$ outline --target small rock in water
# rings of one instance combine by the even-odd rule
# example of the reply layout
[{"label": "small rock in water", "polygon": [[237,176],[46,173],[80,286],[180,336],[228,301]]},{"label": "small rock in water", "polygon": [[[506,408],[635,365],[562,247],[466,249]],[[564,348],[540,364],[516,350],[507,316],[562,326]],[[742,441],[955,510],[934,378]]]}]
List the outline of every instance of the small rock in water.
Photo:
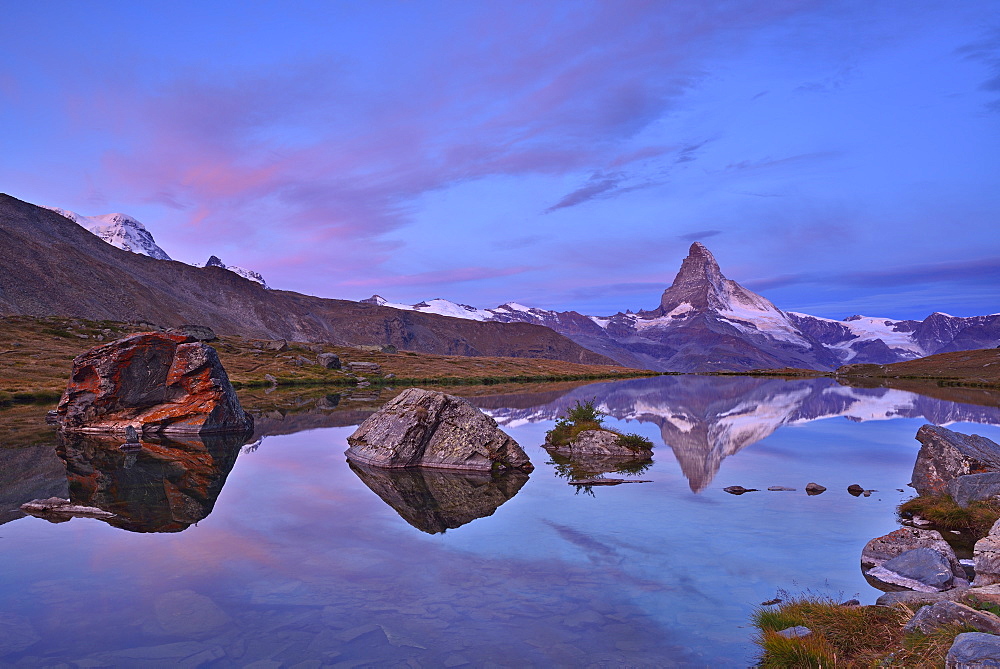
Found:
[{"label": "small rock in water", "polygon": [[840,606],[847,607],[860,606],[860,601],[856,599],[851,599],[841,603]]},{"label": "small rock in water", "polygon": [[761,603],[762,606],[770,606],[778,604],[784,601],[780,598],[775,598],[770,600],[762,602]]},{"label": "small rock in water", "polygon": [[857,484],[851,484],[847,489],[848,492],[855,497],[860,496],[865,492],[865,489],[861,486]]},{"label": "small rock in water", "polygon": [[932,522],[923,518],[918,515],[914,515],[911,520],[912,524],[916,526],[921,527],[927,526],[932,524]]},{"label": "small rock in water", "polygon": [[768,491],[794,491],[797,489],[788,487],[780,486],[772,486],[767,488]]},{"label": "small rock in water", "polygon": [[778,635],[788,639],[795,638],[802,638],[811,635],[812,631],[808,627],[802,626],[794,626],[796,627],[787,628],[776,633],[779,634]]},{"label": "small rock in water", "polygon": [[805,486],[805,490],[808,495],[817,495],[825,492],[827,488],[819,484],[811,482]]},{"label": "small rock in water", "polygon": [[738,485],[725,487],[723,490],[728,493],[736,495],[741,495],[748,492],[754,492],[759,490],[757,489],[749,489]]}]

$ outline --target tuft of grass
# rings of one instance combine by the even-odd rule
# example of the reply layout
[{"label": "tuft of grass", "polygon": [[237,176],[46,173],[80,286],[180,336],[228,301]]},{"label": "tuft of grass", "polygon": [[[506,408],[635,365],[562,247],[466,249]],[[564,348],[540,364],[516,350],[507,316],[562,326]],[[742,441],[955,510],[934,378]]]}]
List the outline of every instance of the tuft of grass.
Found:
[{"label": "tuft of grass", "polygon": [[637,452],[645,452],[650,450],[654,447],[652,441],[638,434],[632,433],[627,433],[618,435],[618,444],[624,447]]},{"label": "tuft of grass", "polygon": [[[817,667],[832,668],[903,667],[919,669],[939,668],[944,665],[944,659],[956,635],[972,629],[960,625],[944,627],[930,634],[903,635],[903,627],[915,612],[904,606],[841,606],[831,598],[809,595],[789,599],[778,607],[760,607],[753,613],[752,624],[760,630],[754,641],[762,650],[759,667]],[[778,635],[778,631],[800,625],[810,628],[812,634],[803,638],[786,639]]]},{"label": "tuft of grass", "polygon": [[918,515],[932,522],[935,528],[942,530],[957,530],[978,537],[985,536],[1000,517],[1000,502],[991,500],[971,502],[967,508],[962,508],[948,495],[926,495],[913,498],[899,505],[898,513],[901,518],[911,518]]},{"label": "tuft of grass", "polygon": [[789,667],[823,669],[837,666],[837,656],[836,649],[824,638],[815,633],[803,638],[786,638],[779,635],[775,632],[767,631],[762,634],[758,642],[765,650],[758,666],[768,668],[785,668]]}]

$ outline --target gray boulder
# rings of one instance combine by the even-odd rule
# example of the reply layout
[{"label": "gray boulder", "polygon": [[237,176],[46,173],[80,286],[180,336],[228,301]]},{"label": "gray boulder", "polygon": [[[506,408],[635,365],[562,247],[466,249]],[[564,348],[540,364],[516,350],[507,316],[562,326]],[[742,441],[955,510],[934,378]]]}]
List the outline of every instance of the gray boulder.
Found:
[{"label": "gray boulder", "polygon": [[286,340],[281,339],[279,340],[251,340],[249,345],[264,351],[285,352],[289,348]]},{"label": "gray boulder", "polygon": [[495,421],[461,398],[425,389],[408,388],[364,421],[348,439],[350,447],[345,453],[350,460],[380,467],[397,468],[419,466],[484,471],[514,469],[529,471],[533,469],[528,457],[515,441],[499,429]]},{"label": "gray boulder", "polygon": [[651,449],[644,449],[638,450],[624,446],[619,443],[619,434],[605,430],[584,430],[578,434],[574,440],[564,445],[551,445],[550,436],[546,437],[547,447],[559,453],[570,457],[591,456],[636,458],[638,456],[647,456],[651,453]]},{"label": "gray boulder", "polygon": [[341,369],[341,361],[338,355],[333,353],[320,353],[317,357],[318,364],[327,369]]},{"label": "gray boulder", "polygon": [[187,336],[195,340],[206,342],[215,341],[219,338],[214,331],[208,326],[190,324],[186,324],[170,331]]},{"label": "gray boulder", "polygon": [[356,373],[360,372],[377,373],[381,370],[379,364],[372,362],[350,362],[346,364],[349,370]]},{"label": "gray boulder", "polygon": [[959,433],[935,425],[924,425],[918,430],[916,438],[922,444],[913,469],[911,484],[920,495],[940,494],[946,492],[946,485],[956,477],[978,473],[1000,471],[1000,445],[984,437]]},{"label": "gray boulder", "polygon": [[980,539],[976,542],[974,549],[975,575],[975,586],[984,586],[1000,583],[1000,519],[993,526],[987,536]]},{"label": "gray boulder", "polygon": [[777,634],[785,638],[803,638],[812,634],[812,630],[810,628],[803,626],[795,626],[778,631]]},{"label": "gray boulder", "polygon": [[863,548],[861,556],[861,564],[864,569],[869,569],[881,565],[905,552],[922,547],[930,548],[940,553],[945,557],[952,568],[952,572],[957,576],[963,575],[964,571],[951,547],[936,530],[930,530],[908,527],[903,527],[883,536],[872,539]]},{"label": "gray boulder", "polygon": [[945,487],[946,492],[956,501],[960,507],[965,508],[973,501],[987,500],[1000,495],[1000,472],[985,472],[987,473],[971,474],[956,477],[947,483]]},{"label": "gray boulder", "polygon": [[984,632],[992,634],[1000,634],[1000,616],[984,611],[979,611],[968,606],[951,601],[941,601],[931,605],[920,608],[903,629],[904,634],[920,633],[929,634],[943,627],[951,625],[962,625]]},{"label": "gray boulder", "polygon": [[968,669],[984,667],[1000,667],[1000,637],[992,634],[977,632],[968,632],[957,635],[946,657],[946,669]]},{"label": "gray boulder", "polygon": [[876,579],[884,583],[922,592],[933,592],[945,590],[951,587],[955,577],[946,558],[940,553],[927,547],[907,551],[877,567],[871,569],[865,574],[870,578]]}]

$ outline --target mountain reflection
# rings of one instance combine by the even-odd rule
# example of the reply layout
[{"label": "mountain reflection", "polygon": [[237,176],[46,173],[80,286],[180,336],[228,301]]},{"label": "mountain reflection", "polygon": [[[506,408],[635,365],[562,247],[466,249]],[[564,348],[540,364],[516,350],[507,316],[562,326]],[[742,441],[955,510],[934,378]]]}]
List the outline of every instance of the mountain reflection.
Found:
[{"label": "mountain reflection", "polygon": [[104,522],[134,532],[180,532],[210,514],[241,449],[250,434],[236,433],[185,437],[144,439],[139,450],[121,451],[121,438],[81,434],[61,435],[56,451],[65,464],[65,476],[69,483],[69,498],[74,504],[97,507],[117,515]]},{"label": "mountain reflection", "polygon": [[513,470],[497,473],[418,468],[396,469],[377,468],[349,461],[350,469],[377,495],[397,512],[407,523],[424,532],[434,534],[457,528],[479,518],[489,516],[518,492],[528,480],[528,475],[520,470]]},{"label": "mountain reflection", "polygon": [[855,388],[843,386],[828,378],[786,380],[777,378],[698,376],[664,376],[593,384],[574,389],[547,403],[529,406],[522,400],[514,409],[470,398],[471,402],[487,410],[501,426],[553,420],[577,401],[595,399],[600,409],[613,418],[659,425],[663,444],[670,447],[693,492],[702,491],[716,475],[723,459],[768,436],[783,425],[794,425],[831,417],[843,417],[855,421],[882,420],[894,418],[921,418],[936,425],[962,421],[1000,425],[1000,408],[957,403],[900,390],[884,388]]}]

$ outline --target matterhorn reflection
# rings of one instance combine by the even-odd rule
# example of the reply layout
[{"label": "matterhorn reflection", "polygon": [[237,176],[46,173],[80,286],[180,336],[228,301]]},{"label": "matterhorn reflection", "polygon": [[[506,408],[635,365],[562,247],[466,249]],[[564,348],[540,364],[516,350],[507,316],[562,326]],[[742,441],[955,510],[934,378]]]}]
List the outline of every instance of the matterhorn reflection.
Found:
[{"label": "matterhorn reflection", "polygon": [[843,386],[829,378],[794,379],[684,375],[654,377],[592,384],[572,389],[553,401],[524,408],[513,409],[470,398],[473,403],[487,410],[501,426],[554,419],[577,401],[595,400],[600,409],[615,419],[653,423],[659,426],[663,445],[670,447],[692,491],[699,492],[711,483],[725,458],[769,436],[782,426],[799,424],[830,417],[843,417],[855,421],[882,420],[894,418],[922,418],[930,423],[973,422],[1000,425],[1000,408],[958,403],[888,388],[860,388]]},{"label": "matterhorn reflection", "polygon": [[133,532],[180,532],[210,514],[243,445],[250,437],[250,432],[196,436],[143,438],[139,446],[123,451],[121,437],[85,434],[61,434],[57,454],[65,462],[70,501],[78,505],[95,507],[114,513],[116,517],[105,520],[110,524]]},{"label": "matterhorn reflection", "polygon": [[424,532],[433,534],[460,527],[476,519],[492,515],[500,506],[515,496],[529,478],[527,474],[517,469],[500,472],[486,472],[420,468],[391,469],[368,466],[351,461],[349,467],[370,489],[397,512],[407,523]]}]

